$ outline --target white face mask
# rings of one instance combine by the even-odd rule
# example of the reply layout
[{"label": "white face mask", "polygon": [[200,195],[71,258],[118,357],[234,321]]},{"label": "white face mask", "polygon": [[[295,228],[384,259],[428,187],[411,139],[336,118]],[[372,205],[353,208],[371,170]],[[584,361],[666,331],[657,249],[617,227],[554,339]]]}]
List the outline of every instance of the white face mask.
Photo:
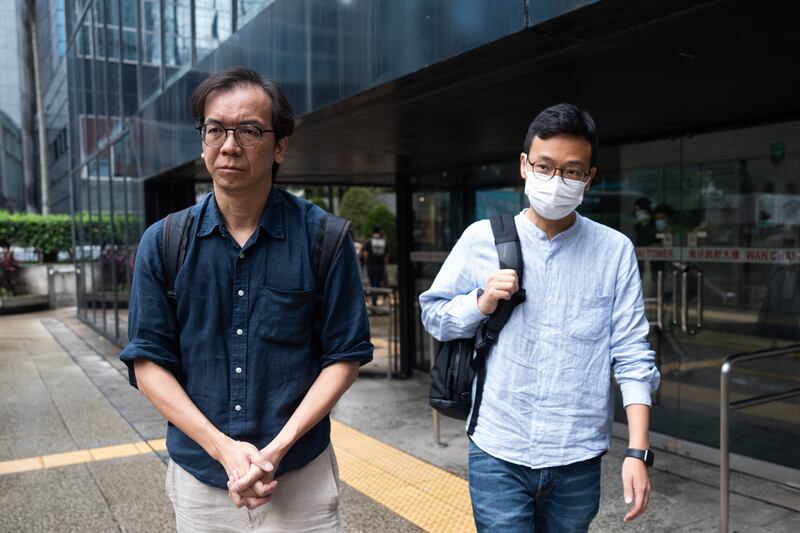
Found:
[{"label": "white face mask", "polygon": [[529,200],[532,208],[541,216],[546,219],[557,220],[564,218],[577,208],[582,203],[585,186],[573,187],[564,184],[560,176],[556,175],[545,181],[530,170],[526,170],[525,193]]}]

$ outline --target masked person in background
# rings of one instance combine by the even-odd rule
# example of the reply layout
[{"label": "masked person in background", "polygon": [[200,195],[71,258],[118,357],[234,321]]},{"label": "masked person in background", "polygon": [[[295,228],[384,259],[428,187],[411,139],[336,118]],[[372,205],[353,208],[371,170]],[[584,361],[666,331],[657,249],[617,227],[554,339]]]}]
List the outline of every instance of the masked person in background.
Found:
[{"label": "masked person in background", "polygon": [[[518,163],[531,208],[515,216],[524,265],[523,287],[528,296],[511,315],[488,358],[480,415],[469,443],[469,483],[475,521],[479,532],[586,532],[599,507],[601,457],[609,448],[613,400],[611,370],[620,385],[628,419],[629,448],[621,470],[625,502],[633,505],[623,519],[629,522],[645,511],[650,495],[649,467],[653,458],[648,439],[651,392],[658,387],[660,376],[646,338],[650,327],[645,317],[641,285],[633,244],[625,235],[575,213],[596,172],[597,145],[594,121],[588,113],[571,104],[560,104],[543,110],[530,125]],[[502,300],[509,300],[521,287],[514,270],[498,270],[499,261],[489,220],[482,220],[468,227],[444,263],[431,288],[420,296],[423,326],[439,341],[471,337]]]}]

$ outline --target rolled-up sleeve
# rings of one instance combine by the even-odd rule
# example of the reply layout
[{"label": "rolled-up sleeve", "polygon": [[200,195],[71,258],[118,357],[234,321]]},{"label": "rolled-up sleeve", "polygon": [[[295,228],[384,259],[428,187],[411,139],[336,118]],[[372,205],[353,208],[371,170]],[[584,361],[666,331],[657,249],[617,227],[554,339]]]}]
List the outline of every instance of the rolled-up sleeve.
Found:
[{"label": "rolled-up sleeve", "polygon": [[174,311],[166,296],[164,267],[160,251],[161,236],[163,221],[150,226],[143,235],[137,252],[129,304],[128,331],[129,341],[120,354],[120,359],[128,366],[129,380],[132,386],[137,387],[133,364],[136,359],[146,359],[152,361],[179,377],[181,370],[181,364],[178,345],[176,321]]},{"label": "rolled-up sleeve", "polygon": [[623,253],[625,258],[620,266],[613,309],[610,343],[610,356],[616,380],[620,386],[624,406],[635,404],[651,405],[651,393],[659,387],[660,375],[655,365],[655,352],[651,350],[648,342],[649,324],[645,314],[640,277],[633,246],[628,242]]},{"label": "rolled-up sleeve", "polygon": [[323,368],[333,363],[344,361],[352,361],[364,364],[372,360],[374,348],[370,341],[370,332],[359,266],[352,239],[348,236],[342,244],[340,250],[332,264],[325,284],[321,308],[321,342],[322,346],[321,367]]},{"label": "rolled-up sleeve", "polygon": [[480,312],[477,303],[480,286],[473,279],[471,268],[470,251],[476,226],[475,223],[465,231],[448,256],[430,288],[420,295],[421,319],[424,327],[434,338],[442,342],[460,338],[468,338],[474,336],[480,323],[487,317]]}]

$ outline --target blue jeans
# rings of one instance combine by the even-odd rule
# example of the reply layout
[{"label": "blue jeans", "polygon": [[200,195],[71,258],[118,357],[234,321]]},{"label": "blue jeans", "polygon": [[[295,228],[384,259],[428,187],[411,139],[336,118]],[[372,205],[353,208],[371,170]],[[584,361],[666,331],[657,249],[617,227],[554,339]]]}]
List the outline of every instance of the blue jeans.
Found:
[{"label": "blue jeans", "polygon": [[533,469],[496,458],[481,450],[470,439],[468,474],[473,513],[478,532],[505,533],[517,532],[532,533],[571,533],[586,532],[599,509],[601,456],[573,464],[551,468]]}]

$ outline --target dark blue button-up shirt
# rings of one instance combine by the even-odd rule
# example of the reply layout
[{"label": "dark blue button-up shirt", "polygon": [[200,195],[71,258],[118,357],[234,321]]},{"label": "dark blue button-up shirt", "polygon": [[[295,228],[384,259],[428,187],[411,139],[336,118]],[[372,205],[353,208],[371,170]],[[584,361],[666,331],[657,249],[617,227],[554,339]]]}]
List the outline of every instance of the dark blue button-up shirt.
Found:
[{"label": "dark blue button-up shirt", "polygon": [[[314,250],[318,223],[324,213],[319,207],[274,187],[255,232],[241,248],[227,231],[212,194],[193,207],[194,218],[184,263],[175,281],[177,306],[171,305],[166,296],[163,251],[163,220],[151,225],[144,234],[138,250],[129,307],[129,342],[119,357],[128,365],[131,384],[136,386],[132,362],[139,357],[150,360],[171,371],[203,414],[225,435],[263,447],[277,436],[323,368],[338,361],[369,362],[373,354],[357,258],[349,237],[332,264],[322,292],[322,309],[315,310]],[[171,458],[203,483],[225,489],[227,478],[224,468],[178,428],[169,423],[166,442]],[[278,475],[304,466],[329,445],[330,420],[327,416],[292,447],[279,465]],[[312,327],[318,319],[320,328]]]}]

